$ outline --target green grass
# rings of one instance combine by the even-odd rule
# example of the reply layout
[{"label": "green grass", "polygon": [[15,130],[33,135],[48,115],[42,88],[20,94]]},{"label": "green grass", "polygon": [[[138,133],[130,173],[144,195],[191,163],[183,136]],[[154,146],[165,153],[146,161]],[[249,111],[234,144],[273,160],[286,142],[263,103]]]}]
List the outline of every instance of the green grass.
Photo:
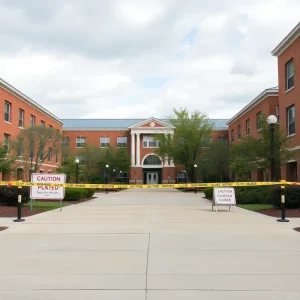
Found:
[{"label": "green grass", "polygon": [[260,210],[273,208],[273,206],[269,204],[241,204],[237,205],[238,207],[249,210],[254,211],[258,211]]},{"label": "green grass", "polygon": [[[46,211],[55,209],[60,208],[60,201],[54,202],[45,202],[33,201],[33,209],[39,209],[44,210]],[[62,202],[62,207],[70,205],[70,204]],[[30,207],[30,202],[29,202],[23,206]]]}]

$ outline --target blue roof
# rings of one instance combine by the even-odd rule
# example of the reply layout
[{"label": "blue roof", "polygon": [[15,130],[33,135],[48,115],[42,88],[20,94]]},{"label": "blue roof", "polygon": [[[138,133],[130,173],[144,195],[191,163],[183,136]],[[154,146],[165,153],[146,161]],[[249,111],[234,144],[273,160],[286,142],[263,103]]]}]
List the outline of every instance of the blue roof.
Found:
[{"label": "blue roof", "polygon": [[[147,120],[148,119],[63,119],[64,124],[63,126],[63,130],[72,129],[79,129],[77,130],[86,129],[93,129],[93,130],[97,129],[101,130],[102,129],[120,129],[127,130],[129,127]],[[229,127],[225,124],[229,119],[211,119],[211,122],[214,122],[214,129],[226,129]],[[162,120],[160,121],[166,122],[166,120]]]}]

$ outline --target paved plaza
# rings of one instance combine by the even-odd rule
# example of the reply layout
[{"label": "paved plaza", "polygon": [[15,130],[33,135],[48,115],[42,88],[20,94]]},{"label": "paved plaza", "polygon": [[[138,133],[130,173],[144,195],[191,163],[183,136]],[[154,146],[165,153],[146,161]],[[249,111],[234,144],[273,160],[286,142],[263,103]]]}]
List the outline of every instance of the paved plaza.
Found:
[{"label": "paved plaza", "polygon": [[145,190],[134,189],[110,194],[99,193],[95,200],[63,208],[62,212],[57,210],[26,218],[25,223],[14,223],[9,219],[0,219],[0,226],[9,225],[9,230],[0,232],[0,299],[47,300],[69,299],[108,300],[197,300],[201,299],[222,300],[226,299],[235,300],[289,300],[300,299],[300,233],[293,231],[294,227],[300,226],[300,219],[294,219],[289,223],[279,223],[273,218],[240,209],[229,212],[227,208],[222,208],[217,212],[212,212],[210,201],[203,199],[201,194],[185,193],[174,190]]}]

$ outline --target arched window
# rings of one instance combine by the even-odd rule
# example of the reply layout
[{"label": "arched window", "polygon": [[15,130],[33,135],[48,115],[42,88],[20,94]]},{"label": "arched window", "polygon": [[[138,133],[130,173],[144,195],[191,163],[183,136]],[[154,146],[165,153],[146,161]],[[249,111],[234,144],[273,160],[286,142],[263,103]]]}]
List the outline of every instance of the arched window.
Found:
[{"label": "arched window", "polygon": [[161,165],[162,163],[159,157],[155,155],[150,155],[146,157],[143,164],[146,165]]}]

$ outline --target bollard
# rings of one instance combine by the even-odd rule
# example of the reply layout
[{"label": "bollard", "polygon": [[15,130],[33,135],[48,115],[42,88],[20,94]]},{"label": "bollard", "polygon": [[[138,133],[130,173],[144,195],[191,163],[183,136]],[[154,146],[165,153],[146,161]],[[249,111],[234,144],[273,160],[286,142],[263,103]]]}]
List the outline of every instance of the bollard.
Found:
[{"label": "bollard", "polygon": [[18,218],[12,221],[17,222],[22,222],[26,220],[22,219],[21,215],[22,203],[22,196],[20,192],[19,191],[18,198]]},{"label": "bollard", "polygon": [[277,219],[278,222],[289,222],[289,220],[285,219],[285,193],[286,195],[285,189],[285,185],[282,185],[281,188],[281,219]]}]

